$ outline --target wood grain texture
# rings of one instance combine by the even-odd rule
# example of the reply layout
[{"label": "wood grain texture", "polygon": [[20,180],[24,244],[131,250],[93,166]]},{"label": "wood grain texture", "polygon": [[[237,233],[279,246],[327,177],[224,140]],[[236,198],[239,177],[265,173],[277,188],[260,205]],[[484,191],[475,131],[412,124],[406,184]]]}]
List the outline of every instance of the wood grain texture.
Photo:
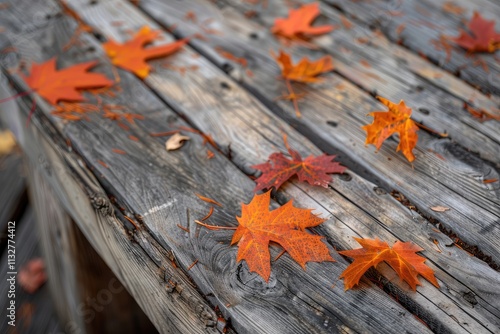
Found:
[{"label": "wood grain texture", "polygon": [[[169,59],[170,66],[180,68],[192,63],[192,58],[196,59],[200,69],[182,74],[171,73],[159,68],[147,81],[169,104],[174,106],[204,132],[211,133],[223,149],[231,143],[231,154],[233,161],[244,169],[258,162],[275,150],[278,144],[282,150],[280,130],[289,133],[291,142],[295,144],[294,148],[306,154],[319,151],[289,128],[286,124],[278,121],[222,74],[201,58],[193,58],[187,51],[183,58],[178,57]],[[144,25],[141,15],[134,15],[130,9],[116,11],[111,8],[120,8],[116,3],[107,5],[87,7],[77,7],[80,14],[94,26],[101,28],[103,33],[119,38],[121,30],[129,29],[127,23],[132,27]],[[478,315],[489,328],[495,328],[494,323],[498,321],[498,311],[493,298],[484,304],[488,310],[482,315]],[[167,6],[154,9],[165,18],[171,17],[168,13],[175,17],[182,17],[180,13]],[[113,12],[113,16],[120,25],[108,25],[100,23],[107,17],[107,11]],[[355,246],[350,239],[350,235],[346,234],[342,240],[336,242],[347,247]],[[212,15],[206,8],[175,6],[184,10],[195,9]],[[483,267],[493,280],[498,280],[496,273],[487,267]],[[426,243],[429,250],[435,251],[436,246],[428,239]],[[369,236],[371,232],[366,228],[360,228],[360,233]],[[491,285],[486,280],[483,284],[486,290],[491,291]],[[221,23],[211,15],[214,25],[223,27]],[[430,288],[428,292],[434,298],[449,298],[433,294]],[[322,208],[319,203],[306,205],[307,207]],[[143,1],[141,5],[147,11],[149,2]],[[219,88],[215,83],[225,83],[225,89]],[[259,150],[249,150],[249,142]],[[460,273],[460,264],[458,263],[454,272]],[[328,235],[336,239],[336,233],[332,231]],[[411,234],[407,233],[403,239],[411,238]],[[418,301],[425,305],[424,297]],[[450,275],[450,283],[455,280]],[[457,290],[463,289],[457,284]],[[334,201],[326,200],[334,205]],[[404,226],[399,231],[405,231]],[[363,214],[359,210],[356,214]],[[329,198],[325,195],[322,199]]]},{"label": "wood grain texture", "polygon": [[[334,57],[336,72],[367,92],[396,101],[403,99],[414,109],[413,119],[440,133],[447,133],[454,141],[478,154],[483,158],[496,164],[500,164],[500,138],[497,121],[481,122],[474,118],[464,107],[464,102],[471,103],[473,107],[491,112],[500,104],[500,99],[496,98],[491,99],[438,67],[402,47],[392,43],[383,36],[353,22],[349,29],[342,28],[345,20],[340,13],[327,6],[323,6],[321,15],[316,24],[332,24],[339,28],[327,36],[316,39],[314,42]],[[267,26],[272,26],[275,17],[287,17],[288,6],[285,6],[283,1],[270,1],[267,7],[260,12],[256,18]],[[185,29],[183,33],[200,33],[200,24],[181,19],[186,12],[181,13],[183,6],[170,5],[178,15],[173,21],[183,21]],[[218,33],[213,36],[209,35],[211,41],[221,48],[227,35]],[[238,1],[234,1],[244,13],[257,7]],[[229,61],[213,50],[212,55],[225,63]],[[304,51],[300,54],[318,57],[322,54]],[[250,31],[241,31],[247,34],[244,40],[253,39]],[[198,20],[201,22],[209,16],[204,13],[199,13],[203,18]],[[281,45],[272,44],[266,49],[281,47]],[[236,56],[245,58],[245,54],[239,55],[236,49]],[[142,5],[145,9],[151,1]],[[250,66],[253,56],[249,55]]]},{"label": "wood grain texture", "polygon": [[[80,170],[78,160],[69,159],[65,150],[65,141],[57,135],[60,130],[71,140],[73,149],[81,154],[109,193],[114,195],[127,212],[140,213],[145,227],[144,234],[139,234],[142,247],[148,249],[160,244],[172,252],[179,266],[185,269],[195,260],[200,260],[190,271],[191,276],[201,290],[214,301],[239,332],[280,332],[285,328],[292,332],[317,331],[321,332],[342,331],[367,331],[375,323],[379,332],[400,331],[404,329],[420,332],[428,331],[422,323],[412,317],[404,317],[404,309],[378,288],[355,291],[347,298],[341,286],[331,287],[331,280],[345,268],[348,263],[337,255],[338,262],[334,266],[314,265],[306,273],[286,256],[277,264],[269,285],[263,284],[242,265],[235,264],[235,249],[228,246],[229,238],[227,234],[202,231],[193,226],[193,220],[204,215],[209,207],[196,197],[194,193],[217,194],[216,199],[224,203],[224,208],[212,216],[215,221],[231,222],[239,211],[240,203],[248,200],[254,183],[218,152],[208,163],[201,138],[195,137],[179,151],[165,152],[162,140],[150,138],[149,132],[155,132],[170,120],[172,128],[186,123],[175,120],[175,115],[166,107],[156,111],[147,110],[147,98],[156,99],[152,93],[137,100],[139,110],[131,110],[147,115],[147,119],[130,126],[130,132],[124,133],[115,123],[102,121],[94,115],[89,115],[92,120],[59,125],[59,129],[45,129],[36,136],[50,135],[63,147],[52,151],[48,149],[49,143],[44,142],[44,173],[89,240],[160,330],[187,332],[182,326],[192,325],[188,332],[206,331],[214,328],[214,312],[196,299],[196,292],[176,301],[181,305],[189,303],[188,309],[173,305],[168,298],[168,291],[161,294],[160,303],[148,296],[160,293],[149,285],[152,281],[133,274],[152,275],[152,268],[141,269],[135,260],[139,258],[148,265],[142,252],[132,257],[137,246],[122,238],[109,212],[109,205],[103,192],[85,169],[76,174],[83,180],[96,209],[92,209],[85,199],[85,194],[65,165],[71,165],[71,173]],[[123,94],[129,99],[144,85],[130,75],[120,72],[122,88],[131,88]],[[61,40],[69,39],[71,25],[58,18],[49,25]],[[61,57],[61,65],[83,60],[74,49],[68,58]],[[110,153],[116,142],[128,154],[116,156]],[[186,221],[191,232],[190,236],[176,225],[186,226]],[[58,49],[50,44],[44,57]],[[129,133],[139,137],[139,141],[126,140]],[[110,164],[108,169],[97,163],[96,158]],[[36,125],[44,117],[40,116],[31,121]],[[34,150],[39,146],[33,144],[32,156],[38,155]],[[154,260],[161,260],[159,248]],[[284,317],[275,316],[286,311],[288,315]],[[149,239],[147,231],[151,232],[155,240]],[[349,305],[358,305],[355,309],[349,311]],[[38,105],[46,112],[43,102]],[[84,57],[97,56],[91,52]]]},{"label": "wood grain texture", "polygon": [[[57,333],[61,331],[60,322],[56,315],[54,306],[49,293],[49,288],[46,284],[40,287],[33,295],[26,292],[16,283],[16,295],[15,299],[17,312],[16,317],[16,327],[9,326],[6,322],[11,320],[4,317],[1,322],[0,327],[0,332],[8,334],[21,332],[26,334],[49,333]],[[36,224],[32,208],[29,206],[20,219],[16,221],[15,238],[16,246],[16,267],[18,272],[29,260],[40,257],[40,252],[38,246],[38,236],[36,228]],[[4,297],[1,302],[2,314],[5,317],[9,300],[7,296],[9,288],[5,278],[0,284],[0,292]],[[3,273],[9,272],[8,267],[7,252],[3,252],[1,260],[0,267]]]},{"label": "wood grain texture", "polygon": [[31,196],[37,209],[38,227],[44,252],[45,263],[50,276],[49,284],[51,288],[53,299],[62,317],[65,331],[86,333],[107,332],[134,333],[141,332],[156,333],[154,326],[144,314],[135,301],[99,256],[68,214],[64,212],[63,207],[35,165],[30,165],[30,188]]},{"label": "wood grain texture", "polygon": [[[431,41],[439,39],[440,35],[455,37],[459,35],[459,29],[466,29],[466,24],[470,19],[474,11],[480,12],[486,19],[499,21],[500,13],[500,7],[487,0],[472,1],[462,0],[455,0],[451,3],[463,9],[463,13],[459,15],[446,12],[443,7],[447,0],[429,1],[392,1],[380,0],[365,2],[361,2],[338,0],[326,0],[325,2],[336,6],[349,15],[366,24],[378,28],[390,39],[395,42],[400,41],[405,47],[422,54],[441,67],[453,73],[458,73],[460,77],[471,84],[496,95],[500,96],[500,64],[493,54],[476,54],[472,57],[464,50],[450,42],[452,46],[452,54],[448,61],[446,51],[437,49]],[[399,34],[397,27],[404,23],[406,28]],[[498,22],[495,30],[500,31]]]},{"label": "wood grain texture", "polygon": [[[70,212],[83,231],[87,239],[101,256],[160,331],[166,333],[175,333],[182,332],[203,333],[212,332],[198,312],[205,312],[210,309],[180,269],[173,266],[169,259],[155,257],[157,261],[153,261],[148,254],[156,247],[149,242],[148,252],[137,243],[131,242],[130,237],[120,221],[113,214],[112,205],[107,198],[104,191],[80,158],[65,146],[64,141],[46,118],[37,116],[32,119],[32,127],[23,134],[28,146],[23,147],[34,167],[30,171],[43,174],[51,189],[62,202],[65,211],[60,210],[60,207],[40,206],[36,209],[43,213],[49,211],[59,215],[57,221],[64,222],[68,217],[65,212]],[[68,322],[64,323],[63,330],[71,332],[75,328],[84,329],[83,325],[72,321],[82,315],[77,315]],[[170,273],[172,282],[177,282],[178,290],[172,290],[166,282],[163,273],[166,269]],[[22,121],[26,120],[29,103],[22,102],[23,109],[15,110]],[[65,309],[66,313],[77,312],[76,308]],[[49,248],[53,256],[57,258],[56,249]],[[59,288],[71,283],[72,282],[59,282]],[[56,280],[57,275],[53,272],[52,281]],[[161,303],[152,303],[151,300],[161,300]],[[69,267],[72,263],[66,263]]]},{"label": "wood grain texture", "polygon": [[[276,85],[276,77],[279,72],[276,64],[269,56],[269,49],[278,47],[266,29],[246,24],[241,15],[233,17],[229,11],[224,13],[226,20],[232,31],[242,32],[237,39],[227,36],[223,39],[206,35],[207,42],[192,40],[200,49],[204,47],[208,56],[215,53],[214,46],[221,46],[237,56],[242,56],[250,60],[249,69],[253,72],[253,76],[246,76],[242,79],[244,86],[258,96],[279,115],[309,137],[317,145],[328,152],[340,152],[359,164],[364,169],[375,175],[377,182],[391,189],[397,189],[403,193],[427,215],[439,220],[469,243],[478,246],[497,261],[499,257],[498,238],[493,236],[500,232],[496,227],[500,214],[498,192],[495,187],[482,183],[482,179],[497,178],[498,172],[494,167],[468,152],[448,139],[437,139],[421,130],[416,162],[411,167],[401,155],[395,152],[396,141],[386,142],[378,154],[374,154],[372,148],[364,148],[365,133],[360,126],[370,123],[370,119],[365,114],[370,111],[384,109],[373,98],[357,88],[349,82],[335,75],[325,75],[322,84],[311,87],[296,86],[298,93],[307,93],[308,98],[300,101],[300,107],[304,115],[303,119],[295,119],[290,103],[280,101],[275,104],[271,102],[285,90],[284,84]],[[311,51],[295,47],[292,52],[298,56],[318,57],[321,53],[314,55]],[[436,213],[429,208],[439,204],[453,209],[444,213]],[[287,8],[283,3],[280,10],[286,13]],[[202,13],[198,12],[199,17],[207,18]],[[243,12],[244,8],[236,7]],[[259,36],[256,40],[253,36]]]}]

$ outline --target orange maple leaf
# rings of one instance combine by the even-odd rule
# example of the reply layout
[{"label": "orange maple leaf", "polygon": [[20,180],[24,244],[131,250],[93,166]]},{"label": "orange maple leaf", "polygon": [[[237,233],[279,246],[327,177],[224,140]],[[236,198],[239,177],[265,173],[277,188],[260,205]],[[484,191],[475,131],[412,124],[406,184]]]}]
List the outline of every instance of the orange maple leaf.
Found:
[{"label": "orange maple leaf", "polygon": [[333,70],[332,58],[329,56],[325,56],[315,61],[311,61],[306,57],[302,58],[296,65],[293,65],[290,55],[281,50],[278,56],[271,51],[271,54],[276,60],[282,72],[282,76],[285,80],[289,94],[281,98],[293,101],[297,117],[301,116],[297,102],[300,96],[295,93],[290,83],[290,81],[304,83],[314,83],[322,80],[316,77],[323,73]]},{"label": "orange maple leaf", "polygon": [[84,89],[98,88],[111,86],[113,82],[100,73],[89,73],[88,70],[96,65],[97,61],[86,62],[71,66],[61,70],[56,70],[56,59],[53,58],[43,63],[33,63],[29,76],[22,75],[28,86],[53,105],[56,105],[58,101],[83,101],[84,99],[79,90]]},{"label": "orange maple leaf", "polygon": [[316,27],[312,27],[311,24],[320,13],[319,7],[319,3],[311,3],[300,7],[297,9],[290,9],[288,18],[276,18],[274,26],[272,28],[272,33],[291,39],[305,39],[312,36],[328,33],[335,28],[331,25],[327,25]]},{"label": "orange maple leaf", "polygon": [[377,266],[380,262],[384,261],[390,265],[396,272],[402,280],[406,281],[415,292],[417,285],[421,285],[417,277],[419,274],[425,278],[435,286],[439,288],[439,285],[434,275],[434,271],[423,262],[427,259],[415,253],[424,250],[411,242],[403,242],[397,241],[391,249],[387,243],[377,239],[369,239],[353,238],[363,247],[361,248],[352,250],[340,251],[341,254],[355,259],[339,277],[344,279],[345,290],[350,289],[359,283],[359,280],[368,269],[373,266]]},{"label": "orange maple leaf", "polygon": [[281,69],[283,78],[287,80],[304,83],[313,83],[322,80],[316,76],[334,69],[331,56],[325,56],[315,61],[311,61],[306,57],[302,58],[296,65],[293,64],[290,55],[281,50],[277,57],[273,52],[272,55],[278,63]]},{"label": "orange maple leaf", "polygon": [[146,78],[150,71],[150,66],[145,62],[148,60],[167,56],[176,52],[188,42],[188,39],[184,39],[161,46],[145,48],[145,46],[152,43],[159,35],[161,31],[152,31],[149,26],[144,26],[138,31],[132,39],[122,44],[116,42],[111,40],[103,44],[103,48],[111,59],[112,63],[117,66],[132,72],[142,79]]},{"label": "orange maple leaf", "polygon": [[495,21],[485,20],[478,12],[474,12],[473,17],[467,25],[472,35],[461,29],[459,37],[453,38],[454,42],[470,52],[487,52],[492,53],[500,48],[500,34],[496,33],[494,26],[495,26]]},{"label": "orange maple leaf", "polygon": [[394,133],[399,133],[400,141],[396,151],[401,150],[407,159],[411,162],[415,159],[415,157],[412,151],[416,145],[418,138],[417,132],[419,129],[415,122],[410,119],[412,110],[406,106],[402,99],[398,105],[382,97],[378,97],[376,98],[390,109],[387,111],[376,111],[369,114],[374,117],[373,123],[362,127],[367,133],[366,144],[372,144],[376,146],[377,150],[381,147],[382,143]]},{"label": "orange maple leaf", "polygon": [[262,175],[254,181],[257,183],[254,191],[258,191],[264,189],[268,189],[274,186],[277,189],[285,182],[296,174],[300,182],[307,182],[313,185],[322,186],[326,188],[331,180],[330,173],[343,173],[346,168],[337,162],[332,162],[336,155],[328,155],[324,154],[316,157],[310,156],[303,160],[299,153],[288,146],[286,135],[284,138],[286,148],[293,159],[290,159],[284,156],[283,153],[274,153],[269,156],[269,161],[265,163],[252,166],[251,167],[262,171]]},{"label": "orange maple leaf", "polygon": [[311,213],[311,209],[302,209],[293,207],[292,200],[275,210],[269,211],[270,199],[270,191],[263,194],[256,195],[248,205],[242,204],[242,212],[241,217],[236,217],[239,223],[231,241],[232,245],[238,243],[237,261],[245,260],[251,272],[256,272],[268,282],[271,270],[270,261],[269,242],[279,243],[291,257],[305,269],[306,263],[310,261],[317,262],[329,261],[334,262],[326,245],[321,241],[323,237],[307,233],[304,229],[316,226],[324,222],[324,220]]}]

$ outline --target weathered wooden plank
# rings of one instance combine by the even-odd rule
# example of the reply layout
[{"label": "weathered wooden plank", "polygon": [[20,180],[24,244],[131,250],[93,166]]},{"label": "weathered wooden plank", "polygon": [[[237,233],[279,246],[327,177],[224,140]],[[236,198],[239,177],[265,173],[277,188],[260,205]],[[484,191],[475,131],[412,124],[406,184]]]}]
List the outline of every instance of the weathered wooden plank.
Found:
[{"label": "weathered wooden plank", "polygon": [[[420,130],[420,142],[417,150],[417,159],[412,168],[395,149],[397,142],[393,141],[384,144],[380,153],[374,155],[372,149],[364,148],[365,133],[360,127],[371,122],[366,112],[384,109],[370,97],[346,81],[334,75],[326,75],[322,84],[314,87],[298,87],[298,93],[307,92],[308,98],[300,102],[304,118],[296,120],[289,102],[276,102],[281,107],[273,109],[282,117],[293,124],[323,149],[330,152],[340,150],[347,156],[375,175],[380,182],[388,187],[402,192],[427,215],[439,220],[446,226],[453,229],[459,236],[471,244],[479,247],[498,262],[499,256],[498,238],[492,236],[500,232],[496,227],[500,215],[498,192],[492,185],[483,184],[482,179],[497,178],[498,173],[496,169],[447,139],[437,139]],[[266,29],[253,27],[254,35],[260,36],[256,41],[249,32],[250,27],[240,27],[244,22],[242,17],[238,17],[231,25],[231,30],[247,32],[234,39],[228,36],[222,40],[210,35],[206,37],[208,41],[215,39],[219,45],[238,56],[244,56],[250,60],[249,68],[253,72],[253,76],[244,78],[244,85],[262,98],[272,107],[272,101],[285,89],[284,84],[276,84],[275,78],[279,72],[277,66],[268,54],[270,48],[273,39]],[[434,212],[429,208],[439,204],[453,209],[442,214]],[[296,47],[293,52],[298,56],[312,54]],[[202,41],[193,40],[199,47],[203,47]],[[491,234],[483,232],[491,229]],[[225,13],[229,19],[231,14]]]},{"label": "weathered wooden plank", "polygon": [[[203,68],[203,74],[198,76],[198,71],[182,75],[173,73],[161,76],[165,72],[160,69],[147,80],[170,105],[174,105],[201,129],[212,134],[223,149],[231,144],[231,155],[234,161],[246,170],[250,164],[255,164],[275,150],[274,144],[281,141],[281,130],[290,134],[290,139],[303,154],[307,154],[319,151],[289,128],[286,124],[279,122],[240,90],[217,70],[212,68],[201,58],[194,58],[199,61],[195,64]],[[77,7],[82,16],[97,27],[105,27],[100,31],[111,35],[115,38],[123,38],[120,29],[129,29],[127,23],[133,27],[140,26],[142,19],[133,13],[130,9],[115,11],[104,6],[88,8],[84,7]],[[190,56],[168,60],[172,67],[185,67],[193,64]],[[493,323],[497,322],[498,307],[489,305],[489,300],[484,308],[492,310],[486,311],[486,318],[491,317]],[[435,245],[427,239],[428,231],[416,242],[425,244],[435,252]],[[105,10],[113,11],[115,24],[100,24],[107,16]],[[358,233],[365,236],[373,236],[372,232],[358,223]],[[350,240],[351,235],[345,234],[340,244],[354,246]],[[490,273],[489,277],[494,281],[498,280],[497,273],[488,268],[484,267]],[[162,13],[169,12],[178,17],[178,13],[167,7],[158,11]],[[327,200],[333,207],[336,200],[345,201],[338,194],[335,200]],[[225,83],[226,88],[219,90],[214,83]],[[307,207],[322,208],[319,203],[306,205]],[[402,222],[400,232],[408,228],[404,226],[404,220],[398,219]],[[484,288],[490,292],[488,281],[484,281]],[[460,277],[460,263],[457,263],[456,270]],[[110,8],[119,8],[118,4],[108,4]],[[251,141],[253,147],[258,147],[257,151],[248,148]],[[389,207],[399,207],[392,201]],[[323,195],[324,200],[332,195]],[[336,240],[335,233],[329,233]],[[403,239],[408,240],[409,232]],[[207,7],[199,10],[207,12]],[[497,326],[489,324],[489,329]],[[462,290],[456,285],[456,291]],[[215,24],[222,24],[215,19]],[[450,285],[454,285],[452,277]],[[355,222],[356,216],[350,221]],[[298,203],[302,203],[299,195],[299,199]],[[350,230],[347,225],[344,229]],[[427,293],[433,294],[429,289]],[[488,319],[483,323],[489,323]],[[143,6],[148,3],[142,2]],[[118,26],[122,28],[111,28]],[[402,211],[400,205],[398,210]]]},{"label": "weathered wooden plank", "polygon": [[[479,153],[481,157],[496,164],[500,164],[500,135],[497,122],[491,121],[482,123],[473,117],[464,107],[464,103],[471,101],[473,107],[491,112],[498,107],[500,99],[491,99],[448,73],[400,46],[391,43],[384,37],[358,24],[353,23],[349,29],[339,28],[327,36],[317,39],[316,43],[326,51],[334,56],[336,71],[344,77],[370,93],[398,101],[403,98],[415,111],[412,118],[441,133],[447,133],[455,141],[467,148]],[[281,1],[270,1],[256,18],[265,22],[266,25],[272,25],[275,17],[286,17],[288,9]],[[342,28],[346,20],[338,12],[327,6],[323,6],[323,15],[319,17],[317,24],[332,24]],[[260,8],[244,2],[236,1],[243,11]],[[186,23],[191,23],[191,33],[200,31],[200,26],[186,19]],[[222,42],[226,36],[219,33],[218,37]],[[179,5],[176,12],[183,17],[186,13],[180,13]],[[215,56],[226,62],[216,52]]]},{"label": "weathered wooden plank", "polygon": [[56,305],[66,331],[84,333],[108,332],[133,333],[141,332],[156,333],[154,326],[145,315],[134,300],[96,252],[57,199],[36,165],[30,164],[30,193],[37,210],[38,228],[44,253],[45,263],[50,279],[49,284],[52,291],[52,297]]},{"label": "weathered wooden plank", "polygon": [[[286,256],[279,263],[269,285],[262,286],[244,266],[237,266],[235,262],[235,249],[228,247],[229,235],[223,233],[217,234],[200,232],[198,238],[189,237],[176,225],[194,224],[192,220],[205,214],[208,207],[194,195],[195,191],[216,195],[216,199],[224,203],[224,209],[212,216],[217,221],[233,221],[242,201],[248,201],[254,184],[218,153],[207,163],[201,138],[193,138],[182,150],[171,153],[165,152],[163,142],[149,137],[148,132],[158,130],[162,122],[170,116],[171,126],[186,125],[182,122],[173,120],[173,114],[167,107],[156,113],[145,113],[144,98],[138,100],[139,110],[133,110],[147,115],[147,121],[131,126],[130,133],[138,137],[139,141],[127,141],[127,135],[112,123],[102,127],[103,121],[71,123],[61,128],[73,143],[73,148],[79,152],[95,170],[96,175],[106,184],[107,191],[112,194],[133,212],[140,213],[147,228],[162,245],[172,249],[181,268],[187,268],[197,258],[200,263],[190,270],[193,279],[205,293],[212,293],[214,301],[240,332],[280,332],[286,327],[290,332],[344,330],[365,331],[374,329],[381,332],[396,331],[411,328],[416,331],[427,331],[426,327],[412,317],[391,323],[403,309],[380,290],[376,288],[356,291],[347,297],[340,286],[331,288],[331,279],[340,273],[348,263],[336,255],[338,262],[334,265],[315,264],[304,273]],[[71,30],[65,19],[55,19],[49,28],[54,29],[58,37],[68,40]],[[142,86],[138,80],[121,72],[122,87],[134,88],[124,94],[130,98],[133,90]],[[70,56],[60,58],[63,65],[93,56],[90,51],[84,56],[75,52]],[[127,155],[120,158],[108,153],[118,141]],[[150,306],[143,300],[149,293],[141,297],[133,293],[149,316],[147,307],[158,307],[157,302]],[[94,161],[97,157],[110,164],[109,170]],[[104,202],[105,196],[94,196],[94,203]],[[284,307],[288,311],[287,317],[277,316]],[[55,157],[46,158],[48,169],[53,170],[50,165]],[[101,238],[95,247],[101,249],[104,242]],[[54,48],[45,47],[47,58]],[[374,318],[375,308],[379,314]],[[39,101],[39,105],[44,107],[43,101]],[[225,184],[227,188],[221,188],[220,184]],[[356,305],[351,311],[349,305]],[[184,319],[181,324],[190,323]],[[165,324],[161,329],[167,332]],[[97,52],[102,52],[96,44]],[[91,120],[99,119],[91,115]],[[196,235],[194,226],[191,231]],[[35,38],[36,42],[45,43]],[[380,305],[387,305],[380,310]]]},{"label": "weathered wooden plank", "polygon": [[[472,57],[464,50],[450,42],[452,53],[449,60],[446,51],[442,48],[436,48],[433,44],[433,40],[439,40],[440,35],[455,37],[459,35],[459,30],[465,28],[474,11],[479,11],[486,19],[493,20],[500,18],[500,7],[487,0],[472,1],[462,0],[455,0],[450,3],[463,9],[463,14],[455,14],[444,11],[443,6],[449,1],[443,0],[433,1],[429,0],[421,1],[392,1],[386,0],[364,1],[331,0],[324,1],[335,6],[356,19],[381,30],[388,38],[394,42],[400,41],[403,45],[415,52],[422,54],[443,68],[453,73],[458,73],[460,77],[487,92],[500,96],[500,64],[493,54],[477,54]],[[405,29],[401,31],[397,28],[405,24]],[[495,30],[499,30],[498,23]]]},{"label": "weathered wooden plank", "polygon": [[[128,232],[112,212],[112,206],[104,191],[80,157],[66,147],[58,131],[51,126],[45,117],[34,116],[29,130],[20,134],[27,146],[22,146],[35,168],[31,168],[30,172],[43,174],[50,186],[62,203],[66,212],[70,212],[89,241],[159,330],[163,333],[189,332],[194,333],[211,333],[204,320],[210,313],[210,307],[192,286],[189,280],[181,270],[173,265],[161,250],[155,250],[154,240],[132,243]],[[78,312],[77,305],[64,311],[72,320],[63,323],[62,330],[70,333],[76,329],[84,330],[84,324],[80,324],[74,319],[81,319],[81,313],[71,316],[71,312]],[[65,212],[61,211],[59,207],[39,206],[35,208],[44,215],[57,215],[57,221],[63,221],[69,219]],[[24,124],[31,103],[23,101],[21,109],[14,104],[9,110]],[[164,272],[168,272],[170,280],[176,283],[176,290],[165,282]],[[49,273],[53,285],[58,274]],[[150,246],[147,250],[140,246],[142,242]],[[59,288],[72,282],[59,282]],[[162,302],[152,303],[154,299]],[[7,88],[2,85],[2,92]],[[200,312],[206,312],[203,317]]]},{"label": "weathered wooden plank", "polygon": [[[9,318],[6,318],[6,311],[10,298],[7,299],[9,288],[6,276],[0,284],[0,292],[3,296],[1,304],[3,318],[1,322],[0,329],[1,333],[15,333],[15,328],[20,332],[28,334],[37,333],[58,333],[61,329],[60,323],[55,313],[54,306],[50,297],[48,288],[45,284],[33,294],[28,294],[16,283],[15,299],[16,315],[15,327],[8,325]],[[16,221],[15,234],[14,240],[17,244],[10,244],[16,246],[16,271],[19,272],[20,268],[32,259],[41,256],[38,247],[38,242],[33,211],[29,206],[20,219]],[[7,252],[2,253],[0,268],[4,274],[13,270],[8,270]]]}]

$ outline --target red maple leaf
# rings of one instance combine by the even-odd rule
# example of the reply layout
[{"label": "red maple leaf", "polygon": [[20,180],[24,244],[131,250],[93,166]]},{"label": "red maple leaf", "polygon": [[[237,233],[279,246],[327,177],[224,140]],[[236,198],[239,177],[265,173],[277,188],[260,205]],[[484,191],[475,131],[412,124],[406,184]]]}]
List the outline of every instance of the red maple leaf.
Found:
[{"label": "red maple leaf", "polygon": [[492,53],[500,48],[500,34],[496,33],[494,26],[495,26],[495,21],[491,20],[485,20],[478,12],[474,12],[473,16],[468,25],[469,31],[472,33],[470,34],[463,30],[460,31],[460,35],[452,40],[460,46],[470,52],[487,52]]},{"label": "red maple leaf", "polygon": [[262,171],[262,175],[256,179],[256,184],[255,192],[264,189],[268,189],[274,186],[277,189],[286,181],[296,174],[300,182],[308,182],[309,184],[322,186],[326,188],[331,180],[330,173],[343,173],[346,168],[337,162],[332,162],[336,155],[328,155],[324,154],[316,157],[312,156],[303,159],[298,152],[290,148],[285,135],[284,139],[287,149],[292,158],[290,159],[284,156],[282,152],[270,154],[268,162],[251,167]]},{"label": "red maple leaf", "polygon": [[97,73],[90,73],[86,71],[95,66],[97,62],[93,61],[77,64],[60,70],[56,70],[56,59],[53,58],[43,63],[33,63],[30,75],[23,77],[28,86],[49,102],[54,105],[59,101],[83,101],[84,99],[79,90],[84,89],[107,87],[112,85],[114,82],[106,78],[103,74]]}]

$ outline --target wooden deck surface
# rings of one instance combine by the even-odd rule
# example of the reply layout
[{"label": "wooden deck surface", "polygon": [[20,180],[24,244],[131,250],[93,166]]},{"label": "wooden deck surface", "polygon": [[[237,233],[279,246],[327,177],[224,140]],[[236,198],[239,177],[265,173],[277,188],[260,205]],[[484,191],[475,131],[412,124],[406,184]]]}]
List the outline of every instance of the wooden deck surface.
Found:
[{"label": "wooden deck surface", "polygon": [[[317,48],[283,44],[269,31],[276,17],[286,17],[291,3],[283,0],[257,2],[238,0],[140,0],[136,6],[124,0],[66,0],[68,5],[93,31],[75,34],[79,23],[54,0],[2,0],[0,50],[11,47],[8,68],[19,62],[41,62],[57,55],[60,68],[92,59],[101,60],[97,70],[112,78],[118,73],[122,92],[104,98],[104,103],[126,106],[128,111],[145,116],[126,130],[113,121],[91,112],[86,121],[66,122],[50,114],[51,106],[33,94],[38,106],[29,126],[24,127],[32,101],[26,97],[0,105],[9,115],[8,124],[14,129],[36,172],[42,174],[65,210],[161,333],[216,333],[225,331],[241,333],[429,333],[500,333],[500,121],[480,122],[463,106],[493,111],[500,106],[500,62],[495,54],[470,55],[454,46],[450,60],[431,43],[442,34],[453,35],[476,10],[500,23],[500,4],[492,0],[452,0],[465,11],[459,15],[442,10],[445,1],[324,0],[317,24],[335,24],[338,29],[311,41]],[[208,231],[195,224],[210,208],[195,195],[199,192],[224,204],[209,220],[219,225],[234,226],[242,204],[252,199],[257,171],[250,166],[264,162],[271,153],[286,150],[282,136],[286,132],[290,145],[302,155],[335,154],[349,169],[345,175],[334,175],[329,188],[313,187],[293,179],[273,194],[274,207],[293,199],[296,207],[311,208],[328,221],[313,230],[326,238],[336,263],[308,263],[306,272],[286,254],[273,263],[269,284],[248,270],[246,263],[236,263],[236,247],[230,247],[231,231]],[[369,273],[358,288],[345,292],[339,275],[350,263],[334,251],[359,247],[353,237],[411,241],[420,246],[439,282],[439,289],[424,280],[415,293],[384,264]],[[162,31],[162,43],[199,34],[180,53],[150,62],[155,70],[143,81],[123,70],[113,68],[100,43],[112,39],[123,42],[144,24]],[[366,134],[361,127],[371,122],[368,112],[384,109],[375,97],[379,95],[394,101],[404,100],[414,110],[412,118],[435,131],[420,130],[413,165],[396,151],[398,140],[388,139],[378,153],[364,145]],[[269,51],[281,49],[293,54],[294,59],[332,55],[335,68],[320,84],[297,87],[297,93],[307,93],[300,102],[302,117],[297,119],[291,101],[276,100],[287,88],[276,78],[280,71]],[[149,134],[174,130],[180,126],[193,128],[212,136],[217,145],[210,160],[202,137],[195,135],[178,151],[166,152],[164,139]],[[20,76],[8,71],[4,60],[1,99],[28,89]],[[220,49],[247,60],[247,66],[221,56]],[[450,208],[446,213],[432,210],[436,205]],[[310,1],[293,1],[293,7]],[[272,257],[281,250],[272,247]],[[197,19],[186,19],[188,13]]]}]

